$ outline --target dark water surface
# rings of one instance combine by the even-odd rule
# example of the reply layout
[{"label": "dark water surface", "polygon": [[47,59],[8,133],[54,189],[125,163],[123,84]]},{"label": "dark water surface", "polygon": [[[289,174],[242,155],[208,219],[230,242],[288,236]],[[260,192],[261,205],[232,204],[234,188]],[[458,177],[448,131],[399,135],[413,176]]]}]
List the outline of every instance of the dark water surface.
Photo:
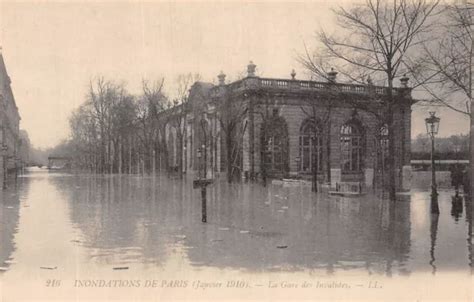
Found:
[{"label": "dark water surface", "polygon": [[200,191],[192,189],[191,179],[180,180],[163,177],[103,176],[56,174],[40,171],[19,179],[16,190],[12,187],[3,194],[0,206],[1,228],[0,260],[5,268],[16,270],[15,265],[8,265],[22,255],[39,266],[47,254],[51,252],[74,256],[69,249],[81,254],[88,263],[93,262],[97,265],[137,263],[162,266],[173,256],[173,248],[179,247],[192,267],[208,266],[255,271],[323,269],[329,273],[355,269],[382,274],[407,274],[421,270],[460,270],[469,271],[472,258],[469,236],[469,204],[464,203],[458,215],[452,216],[451,192],[441,192],[440,201],[441,215],[436,218],[429,214],[429,192],[414,192],[409,196],[400,196],[395,205],[373,195],[358,198],[330,197],[324,194],[313,195],[308,187],[299,185],[271,185],[267,188],[251,184],[237,184],[230,186],[223,181],[211,186],[208,192],[208,224],[200,223],[201,208]]},{"label": "dark water surface", "polygon": [[451,191],[440,191],[440,216],[432,216],[429,212],[429,192],[412,190],[411,194],[400,195],[395,204],[372,194],[357,198],[330,197],[326,194],[313,194],[307,185],[270,185],[266,188],[256,184],[234,184],[230,186],[222,179],[208,188],[208,224],[201,223],[201,210],[200,191],[192,188],[192,179],[170,179],[162,177],[70,175],[37,170],[20,178],[5,191],[1,192],[0,213],[0,280],[16,280],[24,277],[39,278],[52,271],[64,278],[92,273],[102,276],[120,266],[138,275],[153,272],[191,271],[197,273],[204,271],[259,273],[288,272],[343,276],[347,274],[391,276],[402,276],[420,273],[436,274],[454,272],[469,276],[472,263],[472,210],[466,201],[459,207],[452,208]]}]

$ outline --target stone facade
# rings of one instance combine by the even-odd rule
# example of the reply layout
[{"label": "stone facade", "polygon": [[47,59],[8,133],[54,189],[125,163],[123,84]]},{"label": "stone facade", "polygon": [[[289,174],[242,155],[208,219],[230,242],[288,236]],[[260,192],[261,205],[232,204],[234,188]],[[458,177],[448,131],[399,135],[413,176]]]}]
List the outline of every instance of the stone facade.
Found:
[{"label": "stone facade", "polygon": [[28,134],[25,130],[20,130],[19,136],[20,138],[18,151],[19,167],[19,168],[22,173],[24,170],[28,165],[30,161],[30,155],[29,157],[31,143],[30,142]]},{"label": "stone facade", "polygon": [[473,200],[474,188],[474,98],[471,98],[471,104],[470,106],[471,110],[471,114],[470,135],[470,152],[471,156],[470,159],[470,170],[469,168],[471,187],[470,191],[471,193],[471,200]]},{"label": "stone facade", "polygon": [[0,52],[0,130],[0,138],[2,151],[0,158],[0,182],[4,184],[4,179],[9,175],[16,175],[18,164],[20,161],[19,154],[19,150],[21,139],[19,133],[19,129],[20,117],[11,88],[11,80],[8,75],[2,54]]},{"label": "stone facade", "polygon": [[[203,169],[207,170],[207,175],[227,171],[231,166],[241,177],[256,178],[264,177],[283,178],[312,178],[315,174],[320,183],[329,183],[332,187],[343,184],[357,184],[364,187],[378,186],[388,181],[387,164],[388,143],[387,126],[381,117],[382,101],[387,97],[388,89],[370,84],[364,85],[341,84],[336,81],[336,72],[332,72],[328,82],[321,82],[296,80],[294,71],[291,79],[279,79],[255,77],[255,64],[248,65],[248,76],[238,81],[226,84],[224,74],[219,75],[219,84],[195,83],[191,89],[187,103],[171,109],[166,114],[174,115],[176,119],[180,118],[180,126],[183,130],[182,167],[184,171]],[[401,86],[391,90],[396,101],[392,108],[394,120],[394,143],[398,189],[409,189],[410,166],[411,106],[414,102],[411,96],[411,89],[407,87],[407,79],[403,77]],[[177,149],[174,121],[168,129],[170,150]],[[232,150],[227,150],[228,141],[232,142]],[[176,164],[174,151],[172,162]]]}]

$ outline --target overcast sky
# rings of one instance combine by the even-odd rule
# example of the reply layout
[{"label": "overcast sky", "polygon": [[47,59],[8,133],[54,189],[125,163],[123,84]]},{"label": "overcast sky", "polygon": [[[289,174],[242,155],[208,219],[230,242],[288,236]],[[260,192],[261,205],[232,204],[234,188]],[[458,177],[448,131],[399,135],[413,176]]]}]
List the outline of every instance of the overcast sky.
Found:
[{"label": "overcast sky", "polygon": [[[142,78],[152,80],[165,77],[165,84],[169,93],[173,90],[172,83],[179,73],[200,73],[205,81],[215,82],[217,74],[222,70],[231,78],[243,73],[250,59],[256,63],[260,76],[289,78],[292,69],[296,70],[298,78],[305,78],[304,72],[294,57],[303,51],[305,41],[309,46],[314,46],[314,32],[322,26],[330,29],[332,22],[330,8],[335,1],[291,3],[144,3],[137,2],[123,3],[6,3],[0,0],[0,43],[21,117],[21,128],[26,129],[33,144],[38,147],[52,147],[69,135],[68,118],[72,110],[83,102],[89,80],[98,75],[115,80],[125,80],[130,93],[139,93]],[[442,119],[440,135],[464,133],[468,131],[468,119],[448,112],[439,112]],[[414,110],[412,136],[424,131],[424,119],[428,109]],[[347,4],[351,1],[338,1]]]}]

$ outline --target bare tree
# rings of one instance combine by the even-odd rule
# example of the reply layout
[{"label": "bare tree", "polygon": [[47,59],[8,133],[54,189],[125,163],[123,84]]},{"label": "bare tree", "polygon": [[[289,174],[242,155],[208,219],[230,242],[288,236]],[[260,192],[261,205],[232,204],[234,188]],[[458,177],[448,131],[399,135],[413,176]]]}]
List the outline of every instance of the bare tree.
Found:
[{"label": "bare tree", "polygon": [[319,32],[318,36],[323,48],[313,56],[308,53],[301,60],[304,66],[317,76],[327,77],[329,66],[334,66],[347,79],[360,82],[367,77],[384,80],[387,85],[386,97],[381,100],[383,109],[381,115],[388,126],[389,148],[388,160],[390,164],[389,175],[390,186],[389,191],[390,199],[395,200],[395,185],[396,175],[394,149],[395,144],[393,111],[395,104],[395,98],[393,92],[394,80],[405,72],[404,68],[405,60],[410,54],[410,50],[422,42],[419,38],[430,29],[428,19],[434,14],[439,1],[413,0],[394,0],[390,1],[376,0],[367,0],[363,3],[354,5],[348,9],[342,7],[333,10],[339,28],[337,33],[331,34],[323,30]]},{"label": "bare tree", "polygon": [[242,138],[243,133],[245,132],[246,126],[243,126],[242,120],[248,111],[248,108],[245,102],[239,99],[232,98],[229,91],[226,90],[221,98],[215,102],[216,106],[217,118],[220,124],[221,132],[224,136],[226,152],[226,163],[227,179],[229,183],[231,183],[239,166],[238,163]]},{"label": "bare tree", "polygon": [[423,55],[409,65],[417,83],[432,97],[429,101],[434,105],[439,104],[447,107],[457,112],[469,116],[472,98],[473,80],[474,32],[473,33],[474,19],[474,5],[466,3],[449,5],[445,6],[443,12],[439,17],[437,28],[438,39],[432,37],[422,44]]},{"label": "bare tree", "polygon": [[[315,98],[310,95],[310,97],[305,99],[305,105],[300,107],[302,111],[309,119],[312,124],[310,133],[311,141],[311,147],[315,149],[314,144],[316,144],[320,136],[325,136],[326,154],[327,158],[325,167],[322,167],[323,163],[319,161],[317,150],[311,150],[312,158],[311,160],[312,164],[311,170],[312,172],[312,191],[317,193],[317,175],[319,170],[325,170],[325,177],[328,183],[331,179],[330,158],[331,154],[330,147],[330,141],[331,135],[330,131],[331,127],[331,121],[332,103],[330,99],[323,99],[316,103]],[[326,108],[320,120],[318,114],[318,113],[321,107]],[[300,159],[301,165],[303,160],[301,157]],[[323,125],[326,125],[325,129],[322,128]],[[322,149],[318,151],[322,153]]]},{"label": "bare tree", "polygon": [[156,159],[158,155],[165,157],[166,168],[168,171],[168,153],[165,132],[169,117],[161,114],[165,109],[169,108],[170,104],[167,97],[163,94],[164,78],[150,83],[144,79],[142,82],[142,88],[143,92],[141,104],[137,117],[142,126],[142,138],[144,145],[143,153],[148,160],[147,163],[148,171],[151,168],[156,166]]},{"label": "bare tree", "polygon": [[[469,117],[471,122],[471,154],[473,154],[474,147],[474,123],[472,106],[473,102],[473,89],[474,25],[474,4],[465,1],[445,6],[443,12],[440,16],[437,29],[438,39],[432,37],[422,45],[423,54],[418,61],[411,63],[412,71],[418,83],[432,98],[426,102],[431,106],[443,106]],[[474,167],[474,155],[471,155],[471,171]],[[471,185],[474,190],[474,178]]]},{"label": "bare tree", "polygon": [[178,159],[177,164],[180,177],[181,179],[183,176],[183,167],[185,167],[184,158],[186,156],[183,152],[186,145],[187,144],[186,139],[187,135],[186,134],[187,125],[186,124],[187,113],[189,109],[188,106],[189,91],[191,87],[194,83],[199,81],[202,77],[198,74],[182,74],[177,76],[176,83],[177,87],[176,92],[176,97],[173,102],[176,109],[173,113],[175,117],[174,120],[175,121],[176,137],[178,143],[177,148],[177,155]]},{"label": "bare tree", "polygon": [[97,173],[108,173],[121,172],[122,166],[122,146],[124,142],[122,139],[125,133],[132,131],[133,127],[132,123],[135,116],[135,109],[132,102],[132,96],[129,95],[123,84],[117,84],[98,77],[95,81],[91,81],[89,91],[87,95],[86,102],[74,111],[70,119],[71,133],[71,145],[76,146],[73,150],[76,166],[88,169]]}]

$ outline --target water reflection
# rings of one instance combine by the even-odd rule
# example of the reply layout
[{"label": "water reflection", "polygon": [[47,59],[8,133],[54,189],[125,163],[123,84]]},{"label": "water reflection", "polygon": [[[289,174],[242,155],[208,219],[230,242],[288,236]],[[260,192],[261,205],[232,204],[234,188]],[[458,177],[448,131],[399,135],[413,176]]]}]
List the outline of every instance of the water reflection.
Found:
[{"label": "water reflection", "polygon": [[467,198],[466,196],[465,201],[466,222],[468,226],[467,243],[469,255],[469,265],[471,269],[471,273],[473,273],[474,271],[473,256],[473,222],[472,224],[474,207],[472,205],[472,199]]},{"label": "water reflection", "polygon": [[436,243],[438,228],[439,214],[431,214],[430,218],[430,234],[431,242],[430,255],[431,259],[429,263],[432,267],[432,275],[436,274],[437,269],[435,263],[435,251]]},{"label": "water reflection", "polygon": [[16,248],[14,241],[14,236],[18,229],[18,225],[20,216],[20,210],[30,207],[27,203],[21,202],[27,194],[28,188],[28,183],[25,184],[22,180],[10,183],[6,190],[0,191],[0,274],[1,274],[9,270],[12,264],[15,264],[15,260],[12,256]]},{"label": "water reflection", "polygon": [[451,203],[452,205],[451,210],[451,214],[456,222],[458,222],[460,217],[462,216],[463,208],[463,200],[461,196],[457,195],[451,197]]},{"label": "water reflection", "polygon": [[[53,187],[58,196],[54,202],[63,207],[74,231],[66,232],[67,239],[84,257],[84,261],[100,267],[138,264],[146,267],[175,268],[192,266],[196,270],[207,267],[255,272],[272,271],[307,271],[311,273],[340,274],[349,271],[358,271],[370,274],[393,275],[405,275],[424,270],[433,272],[466,268],[468,263],[472,266],[472,210],[465,201],[466,222],[456,217],[455,223],[449,213],[451,202],[449,193],[440,192],[440,217],[434,217],[429,214],[429,192],[419,192],[399,196],[395,202],[390,202],[380,196],[370,195],[354,198],[328,196],[324,194],[313,195],[309,186],[270,185],[266,188],[255,184],[232,184],[218,181],[208,189],[208,224],[201,223],[200,191],[192,189],[192,179],[177,180],[159,176],[153,177],[75,175],[45,175],[26,178],[36,190]],[[14,245],[13,235],[18,222],[18,211],[15,222],[10,224],[10,245]],[[13,253],[2,244],[0,255]],[[52,248],[61,249],[60,243],[51,241]],[[469,230],[466,250],[465,229]],[[46,227],[39,225],[43,232],[49,231]],[[48,215],[41,212],[36,215]]]},{"label": "water reflection", "polygon": [[330,274],[336,271],[356,269],[391,275],[395,269],[398,274],[406,274],[411,271],[405,265],[410,249],[410,200],[406,198],[391,204],[375,196],[367,198],[351,198],[319,196],[312,195],[309,187],[287,188],[279,186],[270,186],[266,188],[254,184],[229,186],[223,183],[215,185],[209,190],[208,207],[208,225],[199,223],[200,207],[199,192],[193,191],[189,183],[158,177],[154,178],[122,177],[87,177],[54,178],[50,180],[70,199],[71,220],[82,232],[84,238],[77,239],[77,243],[89,248],[91,260],[100,263],[117,263],[146,262],[161,266],[170,260],[170,254],[181,251],[193,266],[211,266],[255,271],[270,270],[293,270],[314,269],[323,270]]}]

